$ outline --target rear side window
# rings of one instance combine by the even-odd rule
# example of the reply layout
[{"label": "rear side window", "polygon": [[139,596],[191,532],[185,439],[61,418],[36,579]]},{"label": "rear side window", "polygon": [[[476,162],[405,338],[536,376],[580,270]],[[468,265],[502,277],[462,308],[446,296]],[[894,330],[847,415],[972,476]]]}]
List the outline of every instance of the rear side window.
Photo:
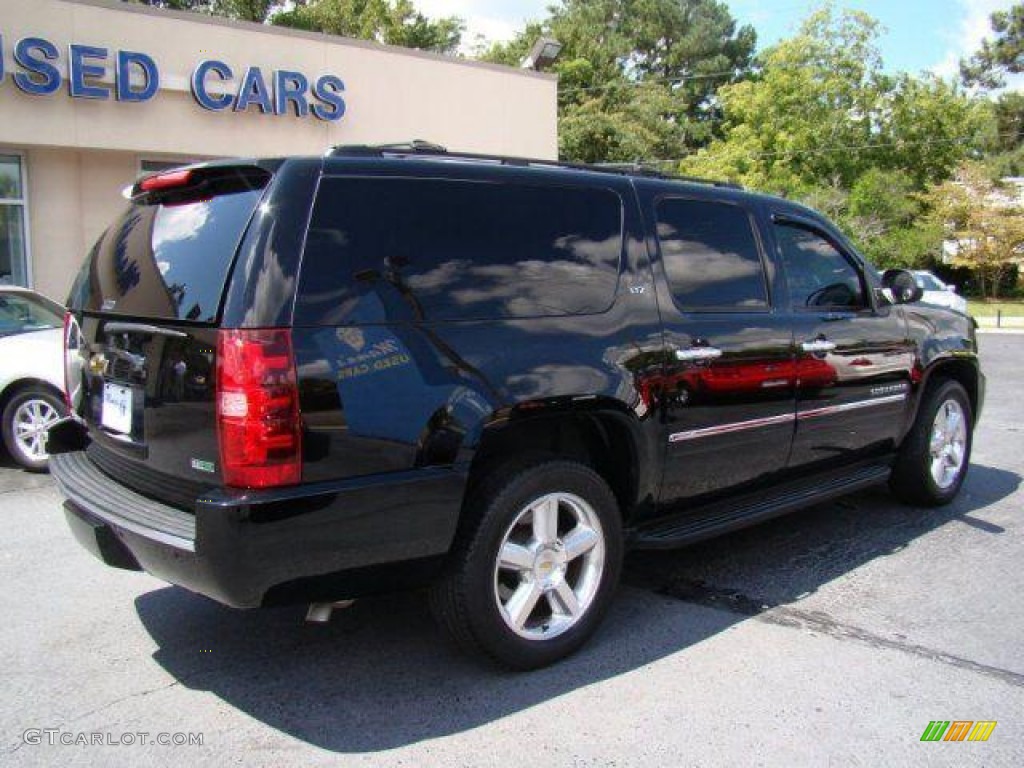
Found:
[{"label": "rear side window", "polygon": [[425,179],[325,178],[320,186],[304,253],[296,311],[296,325],[451,320],[573,315],[602,312],[611,305],[616,290],[622,242],[622,207],[618,195],[607,189],[538,186]]},{"label": "rear side window", "polygon": [[755,310],[768,308],[768,299],[764,269],[750,217],[743,208],[725,203],[669,198],[659,201],[657,208],[657,231],[663,262],[670,288],[679,308],[693,310],[712,309]]},{"label": "rear side window", "polygon": [[144,317],[209,322],[215,320],[227,277],[242,235],[262,194],[261,190],[249,189],[184,203],[145,205],[133,205],[100,237],[71,291],[72,307]]}]

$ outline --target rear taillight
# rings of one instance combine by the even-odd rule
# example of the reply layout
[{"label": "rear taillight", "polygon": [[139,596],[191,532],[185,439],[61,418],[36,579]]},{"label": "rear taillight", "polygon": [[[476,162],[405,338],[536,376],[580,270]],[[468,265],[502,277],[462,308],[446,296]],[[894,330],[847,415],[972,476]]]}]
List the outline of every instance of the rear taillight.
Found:
[{"label": "rear taillight", "polygon": [[223,480],[229,486],[256,488],[294,484],[301,481],[301,432],[297,381],[290,331],[286,329],[264,329],[252,330],[234,329],[219,331],[217,366],[217,417],[219,446]]}]

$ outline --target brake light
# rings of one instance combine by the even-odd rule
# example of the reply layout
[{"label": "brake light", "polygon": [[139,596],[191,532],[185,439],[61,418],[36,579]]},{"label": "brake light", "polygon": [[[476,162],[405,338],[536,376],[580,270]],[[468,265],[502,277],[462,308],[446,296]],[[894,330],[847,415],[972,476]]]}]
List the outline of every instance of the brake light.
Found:
[{"label": "brake light", "polygon": [[217,425],[222,473],[225,484],[238,487],[257,488],[295,484],[301,481],[301,433],[297,380],[290,331],[286,329],[220,330],[218,338],[217,379]]},{"label": "brake light", "polygon": [[192,170],[177,170],[148,177],[144,179],[139,183],[139,187],[142,191],[147,192],[183,187],[187,186],[191,180]]}]

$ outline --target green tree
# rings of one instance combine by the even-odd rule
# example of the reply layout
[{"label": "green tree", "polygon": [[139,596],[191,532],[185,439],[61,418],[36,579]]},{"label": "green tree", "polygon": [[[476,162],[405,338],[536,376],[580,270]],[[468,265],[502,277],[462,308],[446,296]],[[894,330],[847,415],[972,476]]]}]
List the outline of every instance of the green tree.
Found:
[{"label": "green tree", "polygon": [[943,227],[947,238],[956,244],[954,263],[972,269],[977,278],[982,298],[998,298],[999,287],[1012,264],[1024,256],[1024,210],[998,182],[992,180],[984,166],[976,163],[967,163],[961,167],[956,178],[933,187],[929,194],[934,220]]},{"label": "green tree", "polygon": [[979,85],[986,88],[998,88],[1005,84],[1005,74],[1024,72],[1024,3],[1019,3],[1004,11],[997,11],[991,15],[990,22],[994,37],[983,41],[981,49],[969,59],[961,61],[961,76],[966,85]]},{"label": "green tree", "polygon": [[991,106],[992,112],[990,138],[985,148],[987,153],[985,162],[993,177],[1020,176],[1024,175],[1024,92],[1005,92]]},{"label": "green tree", "polygon": [[999,150],[1010,151],[1018,148],[1024,144],[1024,93],[1018,91],[1003,93],[994,105],[995,119],[995,125],[997,133],[997,146]]},{"label": "green tree", "polygon": [[[265,22],[272,13],[283,5],[283,0],[124,0],[129,2],[167,9],[207,13],[213,15],[260,23]],[[301,5],[305,0],[300,0]]]},{"label": "green tree", "polygon": [[270,14],[277,4],[272,0],[211,0],[211,12],[215,14],[246,21],[261,23],[265,22]]},{"label": "green tree", "polygon": [[681,165],[684,172],[736,179],[757,188],[801,197],[810,188],[832,185],[848,191],[867,170],[878,168],[908,173],[917,187],[947,177],[971,146],[984,120],[977,106],[952,84],[933,77],[890,76],[884,72],[877,44],[879,29],[877,22],[859,11],[836,14],[827,6],[809,16],[797,35],[767,50],[759,59],[760,71],[756,78],[722,87],[718,92],[724,115],[723,137]]},{"label": "green tree", "polygon": [[942,258],[943,229],[928,215],[928,201],[926,196],[918,192],[913,178],[905,172],[870,169],[861,176],[850,191],[848,208],[837,215],[837,219],[865,255],[879,267],[925,268]]},{"label": "green tree", "polygon": [[212,0],[122,0],[125,2],[147,5],[154,7],[172,10],[204,12],[210,12],[211,8]]},{"label": "green tree", "polygon": [[410,0],[311,0],[306,4],[300,4],[291,9],[274,14],[270,20],[273,24],[374,41],[386,44],[452,54],[459,48],[465,24],[457,17],[430,19],[418,11]]},{"label": "green tree", "polygon": [[560,154],[567,159],[591,162],[644,160],[653,158],[678,157],[706,143],[713,137],[718,114],[715,92],[718,85],[738,79],[748,70],[756,38],[751,26],[738,27],[725,4],[716,0],[564,0],[550,7],[548,18],[527,25],[512,41],[492,46],[480,58],[515,66],[526,56],[537,37],[552,36],[564,45],[561,56],[551,69],[559,76]]}]

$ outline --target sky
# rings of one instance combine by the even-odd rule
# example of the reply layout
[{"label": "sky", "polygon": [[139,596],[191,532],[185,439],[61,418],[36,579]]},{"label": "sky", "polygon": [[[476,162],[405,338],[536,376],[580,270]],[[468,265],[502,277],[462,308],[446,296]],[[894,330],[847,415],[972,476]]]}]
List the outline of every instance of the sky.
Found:
[{"label": "sky", "polygon": [[[946,77],[957,74],[959,59],[974,52],[983,38],[990,33],[988,20],[992,11],[1006,9],[1014,4],[1013,0],[838,0],[837,6],[865,11],[883,24],[885,31],[880,43],[886,70],[916,73],[927,70]],[[460,15],[467,23],[466,43],[471,47],[477,35],[493,40],[507,40],[529,19],[542,18],[551,0],[414,0],[415,5],[428,16]],[[792,34],[810,11],[821,4],[819,0],[725,0],[738,22],[752,24],[758,32],[760,49]],[[1010,85],[1024,88],[1024,78],[1018,76]]]}]

